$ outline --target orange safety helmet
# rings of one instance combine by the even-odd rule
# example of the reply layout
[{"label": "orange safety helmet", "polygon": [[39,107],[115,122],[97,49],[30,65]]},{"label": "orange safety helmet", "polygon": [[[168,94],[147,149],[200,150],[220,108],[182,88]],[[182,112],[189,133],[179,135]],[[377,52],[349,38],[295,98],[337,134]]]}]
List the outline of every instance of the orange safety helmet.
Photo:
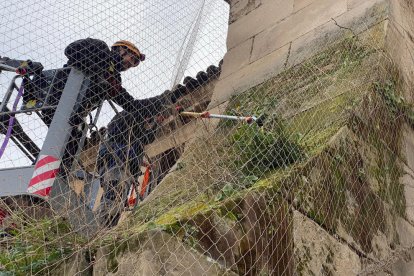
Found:
[{"label": "orange safety helmet", "polygon": [[122,40],[115,42],[112,46],[112,48],[119,47],[125,47],[131,52],[137,56],[140,61],[144,61],[145,59],[145,55],[141,53],[137,47],[132,43],[128,41],[124,40]]}]

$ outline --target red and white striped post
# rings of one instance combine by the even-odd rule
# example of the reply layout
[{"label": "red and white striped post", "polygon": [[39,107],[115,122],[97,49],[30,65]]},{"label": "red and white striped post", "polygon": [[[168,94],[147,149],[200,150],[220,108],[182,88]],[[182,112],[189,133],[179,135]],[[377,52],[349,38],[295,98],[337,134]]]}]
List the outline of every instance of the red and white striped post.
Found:
[{"label": "red and white striped post", "polygon": [[61,161],[55,157],[48,155],[40,155],[36,164],[32,178],[29,183],[28,190],[29,193],[44,197],[48,196],[52,187],[56,177],[58,174]]}]

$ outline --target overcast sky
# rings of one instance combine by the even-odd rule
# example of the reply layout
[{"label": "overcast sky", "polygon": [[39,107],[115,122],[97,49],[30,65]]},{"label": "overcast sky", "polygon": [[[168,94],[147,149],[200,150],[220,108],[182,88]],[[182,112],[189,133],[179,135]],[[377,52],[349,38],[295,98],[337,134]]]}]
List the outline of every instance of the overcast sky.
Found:
[{"label": "overcast sky", "polygon": [[[1,0],[0,5],[0,55],[18,59],[30,59],[41,62],[45,68],[59,68],[65,63],[64,48],[74,40],[89,37],[102,39],[110,45],[117,40],[125,39],[135,43],[147,57],[146,61],[137,67],[123,73],[123,85],[135,98],[144,98],[159,94],[186,75],[195,76],[198,71],[204,70],[211,64],[218,64],[225,54],[229,7],[225,0],[161,0],[155,1],[133,0],[94,0],[90,1],[78,0]],[[40,147],[48,129],[35,116],[18,115],[18,120]],[[11,141],[0,163],[0,167],[28,165],[28,160],[21,155]],[[0,96],[2,99],[13,75],[9,73],[1,73],[0,78]],[[99,125],[104,125],[115,115],[107,105],[99,121]],[[0,134],[0,145],[5,137]]]}]

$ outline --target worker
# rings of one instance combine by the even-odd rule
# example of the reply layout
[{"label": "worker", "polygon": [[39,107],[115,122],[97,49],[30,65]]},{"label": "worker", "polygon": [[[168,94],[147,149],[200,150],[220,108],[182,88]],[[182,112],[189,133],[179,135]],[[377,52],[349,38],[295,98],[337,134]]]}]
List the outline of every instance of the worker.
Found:
[{"label": "worker", "polygon": [[97,166],[100,177],[101,185],[104,191],[103,197],[101,200],[100,212],[101,222],[108,227],[115,226],[119,220],[120,214],[126,203],[128,191],[132,185],[136,185],[138,181],[138,177],[142,174],[141,169],[144,153],[144,146],[153,142],[155,138],[155,132],[157,127],[162,121],[163,117],[156,113],[151,114],[148,110],[136,109],[133,113],[122,111],[116,115],[107,126],[107,133],[105,141],[101,143],[101,147],[99,151]]},{"label": "worker", "polygon": [[[122,82],[120,73],[134,67],[138,66],[141,62],[145,60],[145,55],[140,52],[137,47],[130,42],[122,40],[114,43],[110,49],[106,43],[97,39],[88,38],[74,41],[66,47],[65,51],[68,61],[64,67],[68,66],[76,68],[89,77],[91,81],[90,86],[85,95],[79,111],[86,111],[97,107],[104,99],[111,99],[125,110],[132,111],[136,106],[131,104],[134,102],[134,98],[122,87]],[[59,89],[54,89],[49,99],[49,106],[53,106],[58,104],[67,78],[62,72],[58,78],[62,80],[57,85]],[[43,112],[44,116],[49,118],[47,124],[50,125],[52,119],[55,111],[54,109],[50,109]],[[84,115],[82,112],[77,113]],[[154,104],[154,100],[150,103]]]},{"label": "worker", "polygon": [[[128,41],[122,40],[115,42],[110,49],[105,42],[97,39],[85,38],[74,42],[68,45],[65,50],[65,54],[68,59],[67,66],[75,68],[84,73],[90,80],[90,85],[85,94],[82,101],[78,103],[76,110],[70,119],[72,127],[71,134],[62,160],[61,175],[66,176],[72,165],[74,157],[79,147],[79,142],[83,132],[79,128],[82,124],[86,115],[101,104],[105,100],[110,99],[120,106],[127,112],[131,113],[139,111],[154,114],[161,111],[169,100],[166,94],[142,100],[134,99],[122,86],[122,81],[120,73],[137,66],[145,60],[145,55],[132,43]],[[62,75],[59,89],[55,89],[50,98],[49,105],[53,106],[58,104],[68,75]],[[46,117],[45,122],[50,126],[55,110],[51,109],[43,112],[44,117]]]}]

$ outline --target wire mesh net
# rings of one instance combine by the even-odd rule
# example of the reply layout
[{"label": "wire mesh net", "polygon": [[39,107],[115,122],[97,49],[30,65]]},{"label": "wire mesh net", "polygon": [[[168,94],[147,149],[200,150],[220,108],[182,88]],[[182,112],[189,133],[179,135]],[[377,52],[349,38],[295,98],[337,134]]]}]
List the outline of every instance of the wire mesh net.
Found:
[{"label": "wire mesh net", "polygon": [[372,273],[392,262],[403,248],[396,225],[404,218],[407,206],[402,179],[406,170],[401,141],[404,130],[414,125],[411,107],[404,98],[400,74],[384,49],[384,31],[380,21],[364,25],[359,31],[347,28],[321,43],[309,44],[307,57],[287,58],[280,73],[269,77],[259,84],[234,95],[228,101],[217,103],[211,101],[221,74],[229,20],[229,5],[221,0],[189,1],[21,1],[0,3],[0,52],[1,126],[0,192],[0,275],[23,275],[102,275],[110,273],[121,275],[254,275],[335,274],[339,263],[346,259],[345,269],[349,274]]}]

